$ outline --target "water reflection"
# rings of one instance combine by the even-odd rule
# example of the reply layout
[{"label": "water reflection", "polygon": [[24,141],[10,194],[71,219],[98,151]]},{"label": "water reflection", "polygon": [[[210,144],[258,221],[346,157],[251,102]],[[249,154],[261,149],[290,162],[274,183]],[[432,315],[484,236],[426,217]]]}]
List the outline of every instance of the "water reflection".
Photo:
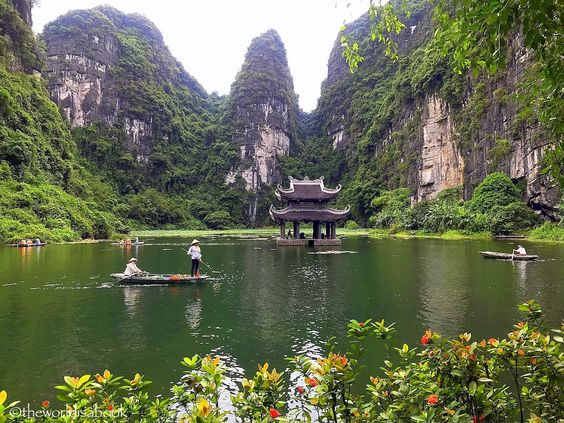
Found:
[{"label": "water reflection", "polygon": [[513,272],[514,272],[517,285],[520,289],[520,293],[523,297],[525,295],[527,286],[527,266],[530,264],[526,261],[513,260],[512,263]]},{"label": "water reflection", "polygon": [[189,328],[194,330],[199,328],[200,324],[202,320],[202,313],[201,294],[200,289],[196,287],[193,291],[193,295],[191,300],[187,303],[185,314],[187,324]]},{"label": "water reflection", "polygon": [[449,334],[464,326],[464,321],[468,306],[468,289],[464,282],[468,279],[469,270],[465,261],[452,262],[448,246],[436,246],[430,249],[428,245],[418,245],[422,248],[417,248],[417,259],[421,272],[419,282],[419,297],[421,304],[418,318],[425,326],[441,333]]},{"label": "water reflection", "polygon": [[135,317],[138,311],[139,306],[143,295],[144,289],[143,287],[127,286],[123,288],[124,304],[128,313],[131,317]]}]

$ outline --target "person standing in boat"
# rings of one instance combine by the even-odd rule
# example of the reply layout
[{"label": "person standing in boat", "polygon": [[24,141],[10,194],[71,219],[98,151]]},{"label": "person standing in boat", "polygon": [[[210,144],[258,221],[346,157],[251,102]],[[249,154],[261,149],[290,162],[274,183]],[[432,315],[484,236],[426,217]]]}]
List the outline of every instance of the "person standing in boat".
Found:
[{"label": "person standing in boat", "polygon": [[514,250],[512,250],[512,253],[515,253],[519,255],[527,255],[527,253],[524,247],[520,245],[518,245],[518,248]]},{"label": "person standing in boat", "polygon": [[124,271],[124,276],[129,276],[137,274],[144,273],[141,269],[138,268],[136,263],[137,259],[133,257],[129,261]]},{"label": "person standing in boat", "polygon": [[202,255],[200,247],[200,240],[194,239],[191,244],[187,254],[191,256],[192,261],[191,272],[191,276],[199,278],[200,276],[199,268],[200,262],[202,258]]}]

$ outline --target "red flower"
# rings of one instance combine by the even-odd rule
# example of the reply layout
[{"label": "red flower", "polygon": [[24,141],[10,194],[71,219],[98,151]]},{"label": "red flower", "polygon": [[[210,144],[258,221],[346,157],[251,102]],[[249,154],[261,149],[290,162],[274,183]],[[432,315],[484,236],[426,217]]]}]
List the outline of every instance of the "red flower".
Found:
[{"label": "red flower", "polygon": [[362,327],[366,326],[365,325],[365,322],[359,322],[359,326]]},{"label": "red flower", "polygon": [[318,386],[318,383],[316,379],[311,378],[307,378],[306,377],[305,382],[312,387],[314,387]]},{"label": "red flower", "polygon": [[486,419],[485,418],[483,415],[480,415],[478,418],[474,416],[473,419],[473,423],[477,423],[482,422]]},{"label": "red flower", "polygon": [[498,340],[494,338],[491,338],[487,341],[489,345],[495,345],[499,342]]},{"label": "red flower", "polygon": [[427,402],[429,405],[433,405],[437,404],[439,398],[438,395],[434,394],[432,394],[427,398]]},{"label": "red flower", "polygon": [[50,406],[50,402],[48,400],[44,400],[43,402],[42,400],[41,406],[45,408],[49,407]]},{"label": "red flower", "polygon": [[281,415],[276,409],[272,408],[270,408],[270,416],[274,419],[275,419]]},{"label": "red flower", "polygon": [[113,409],[114,408],[112,403],[109,403],[106,408],[107,408],[108,411],[112,411]]},{"label": "red flower", "polygon": [[304,388],[301,386],[300,385],[297,389],[297,391],[300,393],[298,394],[303,394],[304,392]]},{"label": "red flower", "polygon": [[421,342],[423,345],[427,345],[429,343],[430,339],[428,336],[424,335],[421,338]]}]

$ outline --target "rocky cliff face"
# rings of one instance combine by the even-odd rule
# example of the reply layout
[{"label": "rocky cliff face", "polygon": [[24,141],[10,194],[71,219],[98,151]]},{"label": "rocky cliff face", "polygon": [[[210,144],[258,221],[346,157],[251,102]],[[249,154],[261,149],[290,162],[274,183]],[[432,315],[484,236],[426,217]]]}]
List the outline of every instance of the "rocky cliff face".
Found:
[{"label": "rocky cliff face", "polygon": [[[226,182],[231,183],[239,176],[244,179],[247,191],[257,194],[263,187],[272,186],[280,182],[280,173],[278,165],[278,156],[288,156],[295,134],[296,119],[298,110],[297,99],[293,87],[293,82],[288,65],[284,46],[277,32],[272,29],[253,40],[248,50],[243,64],[231,89],[229,109],[229,123],[233,132],[233,140],[239,148],[241,162],[227,176]],[[248,210],[251,223],[256,218],[257,198],[256,194]]]},{"label": "rocky cliff face", "polygon": [[[203,89],[179,64],[168,51],[157,28],[146,18],[134,14],[128,15],[109,7],[105,6],[87,10],[72,11],[46,26],[43,36],[47,50],[46,66],[43,73],[49,82],[49,90],[53,101],[58,104],[73,128],[81,127],[97,122],[119,126],[128,136],[122,141],[125,148],[133,154],[139,163],[147,163],[157,143],[174,137],[173,118],[175,111],[163,110],[164,106],[161,94],[175,97],[174,88],[178,91],[180,106],[192,112],[199,111],[207,95]],[[161,110],[155,109],[160,104]]]},{"label": "rocky cliff face", "polygon": [[[526,67],[531,64],[531,59],[518,40],[514,43],[511,61],[507,69],[494,78],[453,75],[445,58],[435,57],[428,48],[432,27],[429,14],[421,9],[409,19],[406,30],[397,38],[402,58],[397,65],[384,58],[381,48],[368,41],[361,44],[366,60],[355,74],[346,73],[346,62],[340,54],[340,44],[336,43],[329,61],[328,73],[317,112],[325,133],[334,149],[342,150],[351,166],[362,164],[363,176],[369,175],[377,180],[377,185],[395,188],[401,185],[409,187],[416,202],[435,198],[443,189],[462,187],[465,198],[469,198],[475,188],[489,172],[502,171],[524,186],[526,199],[531,206],[548,216],[552,215],[560,194],[548,176],[541,174],[542,162],[548,143],[539,125],[522,117],[517,103],[513,96]],[[349,27],[349,31],[361,39],[366,36],[369,22],[365,15]]]}]

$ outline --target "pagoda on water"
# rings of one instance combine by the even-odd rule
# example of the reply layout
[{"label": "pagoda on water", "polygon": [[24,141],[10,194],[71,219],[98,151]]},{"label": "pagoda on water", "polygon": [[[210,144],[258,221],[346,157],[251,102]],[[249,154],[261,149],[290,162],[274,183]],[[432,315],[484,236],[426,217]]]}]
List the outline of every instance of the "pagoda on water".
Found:
[{"label": "pagoda on water", "polygon": [[[279,184],[275,193],[279,200],[288,205],[282,209],[276,209],[271,204],[269,212],[272,219],[280,224],[280,236],[277,240],[277,245],[282,246],[329,245],[341,245],[341,239],[336,237],[336,227],[338,222],[347,218],[350,211],[350,205],[343,210],[334,209],[329,207],[329,203],[336,198],[341,189],[341,184],[333,189],[324,187],[323,177],[313,180],[308,179],[298,180],[290,177],[290,188],[282,188]],[[313,233],[311,238],[306,238],[305,233],[300,230],[300,223],[313,222]],[[286,222],[292,222],[293,226],[286,232]]]}]

